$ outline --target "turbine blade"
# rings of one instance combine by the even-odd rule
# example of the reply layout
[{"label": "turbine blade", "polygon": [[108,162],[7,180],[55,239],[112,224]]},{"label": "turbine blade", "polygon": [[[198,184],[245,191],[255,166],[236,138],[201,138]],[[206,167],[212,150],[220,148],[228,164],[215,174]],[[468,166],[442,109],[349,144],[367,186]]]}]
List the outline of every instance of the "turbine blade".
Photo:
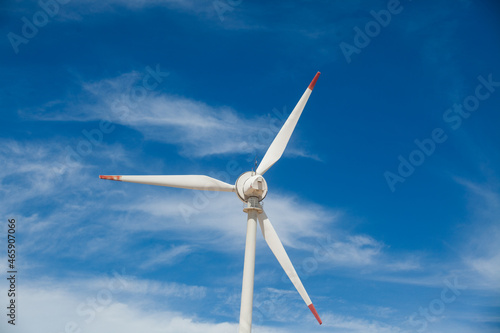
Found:
[{"label": "turbine blade", "polygon": [[311,311],[321,326],[322,322],[304,287],[293,266],[277,234],[270,221],[263,210],[258,216],[260,226],[265,240],[286,273],[304,301]]},{"label": "turbine blade", "polygon": [[235,186],[207,176],[201,175],[174,175],[166,176],[162,175],[140,176],[131,175],[115,176],[109,176],[99,175],[100,179],[105,179],[144,184],[155,185],[179,188],[213,191],[220,191],[231,192],[235,191]]},{"label": "turbine blade", "polygon": [[271,144],[256,171],[256,173],[262,175],[274,164],[280,159],[286,147],[298,121],[310,95],[320,74],[318,71],[314,78],[304,93],[279,132]]}]

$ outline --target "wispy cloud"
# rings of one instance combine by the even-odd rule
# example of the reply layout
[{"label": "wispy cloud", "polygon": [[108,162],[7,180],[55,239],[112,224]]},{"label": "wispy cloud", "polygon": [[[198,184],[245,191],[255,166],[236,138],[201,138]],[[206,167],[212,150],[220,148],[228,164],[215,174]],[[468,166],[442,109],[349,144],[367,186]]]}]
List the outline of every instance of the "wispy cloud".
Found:
[{"label": "wispy cloud", "polygon": [[[193,299],[203,299],[205,295],[205,289],[201,287],[141,280],[126,276],[121,276],[117,282],[114,278],[97,278],[66,280],[47,280],[35,281],[29,286],[23,288],[22,299],[23,305],[22,309],[23,317],[31,320],[19,320],[16,326],[16,330],[22,333],[37,332],[45,333],[63,331],[70,325],[86,331],[101,333],[112,331],[117,331],[126,333],[141,331],[169,333],[187,332],[210,333],[233,333],[237,331],[237,319],[219,322],[200,318],[193,312],[188,313],[177,310],[177,306],[184,298]],[[273,333],[300,332],[300,330],[286,330],[263,326],[258,323],[254,323],[254,331],[260,333]],[[145,296],[159,296],[157,303],[145,302]],[[4,331],[8,331],[6,321],[1,321],[0,328]],[[117,283],[122,285],[118,288],[109,288]]]},{"label": "wispy cloud", "polygon": [[313,253],[316,260],[320,261],[323,267],[330,270],[346,269],[349,271],[355,272],[358,277],[364,276],[367,278],[379,279],[378,275],[420,271],[422,268],[422,259],[420,254],[416,253],[395,253],[391,251],[389,246],[365,234],[346,233],[339,229],[333,229],[330,234],[319,238],[314,247]]},{"label": "wispy cloud", "polygon": [[330,328],[334,330],[334,332],[341,332],[347,330],[354,333],[356,332],[371,333],[399,333],[404,331],[400,327],[394,326],[378,321],[374,321],[363,319],[358,318],[350,316],[345,316],[332,314],[328,314],[324,316],[325,326]]},{"label": "wispy cloud", "polygon": [[193,0],[109,0],[105,1],[91,0],[73,0],[70,5],[64,7],[62,12],[55,18],[60,21],[80,21],[89,15],[104,13],[115,13],[124,9],[131,11],[138,11],[150,8],[165,8],[193,14],[201,18],[212,19],[217,18],[217,14],[213,7],[213,2],[209,0],[191,1]]},{"label": "wispy cloud", "polygon": [[500,289],[500,244],[497,239],[500,239],[500,194],[492,189],[490,186],[480,185],[461,179],[456,180],[465,187],[471,195],[469,205],[471,212],[471,220],[468,235],[468,239],[463,248],[463,258],[465,263],[469,267],[478,275],[473,280],[476,287],[485,287],[489,289]]},{"label": "wispy cloud", "polygon": [[364,266],[373,264],[376,257],[380,254],[383,247],[382,243],[375,241],[372,237],[361,235],[347,237],[346,241],[339,241],[331,243],[331,254],[329,258],[334,265],[351,266],[357,266],[362,265]]},{"label": "wispy cloud", "polygon": [[[243,245],[245,240],[245,229],[246,218],[241,209],[241,203],[233,193],[221,193],[206,199],[206,203],[201,206],[196,204],[197,193],[188,192],[174,198],[166,198],[147,196],[134,204],[128,205],[117,204],[109,207],[118,211],[128,210],[142,216],[150,216],[150,223],[146,226],[137,226],[133,223],[129,224],[125,222],[122,227],[135,229],[140,228],[157,232],[170,231],[181,232],[192,241],[216,249],[228,251],[235,246],[239,247]],[[316,238],[322,234],[318,230],[328,228],[328,224],[332,222],[332,218],[326,213],[326,209],[311,203],[302,202],[299,208],[298,204],[299,198],[288,196],[273,196],[273,198],[267,198],[265,204],[266,211],[286,247],[304,248],[303,239]],[[176,221],[175,223],[165,222],[170,219]],[[186,220],[185,211],[190,212]],[[197,233],[192,233],[193,229],[197,230]],[[310,228],[313,224],[317,228]],[[213,235],[207,238],[207,234]]]},{"label": "wispy cloud", "polygon": [[[3,162],[3,167],[0,171],[0,178],[2,181],[2,186],[0,190],[6,200],[12,205],[15,203],[21,203],[38,196],[44,196],[52,194],[59,186],[70,186],[72,180],[75,180],[75,175],[82,170],[83,165],[75,161],[68,161],[65,159],[64,146],[50,142],[32,142],[28,143],[14,140],[2,140],[0,147],[0,157]],[[60,175],[64,175],[62,179]]]},{"label": "wispy cloud", "polygon": [[[232,108],[224,106],[213,107],[202,102],[170,94],[165,94],[158,91],[147,91],[141,84],[144,74],[135,71],[113,78],[92,82],[83,83],[81,93],[71,100],[86,101],[79,103],[68,103],[60,101],[51,101],[40,107],[22,110],[21,115],[34,119],[48,121],[82,121],[105,120],[126,126],[138,131],[147,139],[177,145],[183,155],[198,157],[225,154],[246,154],[258,152],[264,153],[284,122],[284,119],[275,119],[268,117],[249,117],[242,115]],[[319,159],[313,152],[307,152],[291,143],[289,149],[285,150],[285,155]]]},{"label": "wispy cloud", "polygon": [[[23,222],[24,230],[29,231],[26,243],[32,261],[39,255],[60,253],[66,257],[84,260],[104,251],[113,257],[114,262],[137,262],[140,267],[149,269],[165,267],[179,262],[192,253],[205,249],[230,253],[245,246],[245,217],[241,210],[241,203],[233,193],[207,193],[131,184],[111,183],[98,180],[95,163],[105,160],[109,152],[122,149],[117,146],[101,146],[101,151],[85,164],[79,163],[59,174],[49,176],[45,175],[55,161],[64,162],[63,152],[64,143],[53,142],[25,143],[10,141],[2,145],[3,158],[13,164],[2,171],[0,179],[5,185],[10,176],[17,179],[27,173],[32,173],[30,181],[25,183],[25,193],[8,199],[7,192],[3,192],[3,197],[10,202]],[[367,235],[341,233],[337,225],[342,216],[341,212],[323,207],[291,194],[274,194],[265,199],[265,209],[287,250],[299,249],[301,256],[314,256],[318,251],[326,268],[353,268],[362,267],[367,270],[404,271],[418,269],[418,257],[395,257],[387,251],[387,246]],[[122,250],[134,245],[130,235],[143,235],[145,232],[160,239],[175,239],[179,244],[171,247],[151,246],[142,249],[140,255]],[[60,206],[44,205],[40,211],[35,204],[33,213],[20,210],[30,198],[39,202],[48,192],[52,198],[61,198]],[[129,156],[119,154],[119,163],[127,165],[129,159],[136,159],[133,153]],[[123,191],[123,185],[134,187],[134,191]],[[162,195],[166,190],[176,193],[166,197]],[[266,248],[265,242],[259,242],[261,248]],[[8,190],[9,186],[3,186],[2,191]],[[39,181],[44,178],[42,189]],[[138,224],[139,220],[148,222]],[[15,164],[23,167],[16,169]],[[86,199],[82,201],[82,194]]]},{"label": "wispy cloud", "polygon": [[192,246],[188,245],[182,245],[178,246],[174,246],[168,249],[154,249],[151,256],[149,258],[145,258],[144,262],[141,266],[141,268],[149,268],[149,269],[160,266],[170,265],[176,262],[181,261],[184,257],[193,252]]},{"label": "wispy cloud", "polygon": [[[63,256],[84,260],[104,251],[113,256],[115,262],[138,262],[142,268],[160,268],[182,261],[187,255],[204,249],[230,253],[245,246],[245,217],[241,210],[241,203],[233,193],[207,193],[131,184],[113,183],[98,181],[95,163],[106,158],[108,151],[116,150],[116,146],[101,146],[102,151],[84,165],[79,164],[54,178],[47,178],[41,190],[39,180],[57,159],[64,146],[57,142],[24,144],[17,142],[7,142],[2,145],[5,159],[13,163],[8,172],[4,170],[1,179],[4,183],[13,174],[15,179],[28,172],[34,173],[34,177],[26,185],[25,192],[30,194],[29,198],[24,195],[11,198],[12,202],[21,206],[30,198],[38,200],[49,192],[52,198],[65,198],[58,209],[47,206],[31,215],[25,211],[19,216],[30,235],[25,242],[33,255],[63,252]],[[341,212],[323,207],[291,194],[274,194],[265,199],[265,209],[287,250],[299,249],[301,256],[315,256],[317,251],[325,268],[360,268],[369,271],[406,271],[419,269],[418,257],[406,256],[393,257],[386,245],[368,235],[343,233],[337,226],[339,220],[343,218]],[[140,256],[122,250],[132,245],[131,235],[141,235],[145,233],[152,234],[161,239],[176,239],[180,244],[169,247],[148,246],[142,249]],[[136,159],[133,155],[119,157],[119,162],[127,164],[129,159]],[[134,191],[123,191],[123,185],[134,186]],[[79,192],[91,194],[82,202]],[[166,190],[176,194],[166,197],[162,194]],[[116,195],[103,192],[104,187]],[[266,248],[265,242],[259,242],[261,247]],[[34,160],[26,156],[38,156]],[[24,166],[17,170],[14,165]],[[75,194],[68,196],[68,190]],[[139,220],[148,222],[138,224]]]},{"label": "wispy cloud", "polygon": [[499,218],[500,214],[500,195],[492,185],[478,184],[462,178],[455,178],[456,182],[465,188],[467,196],[468,215],[463,217],[466,222],[457,221],[460,232],[455,240],[454,251],[447,260],[434,260],[427,255],[409,254],[405,260],[394,262],[384,261],[385,273],[389,273],[393,267],[395,271],[415,271],[419,274],[408,275],[404,274],[382,274],[372,277],[377,280],[395,283],[432,287],[441,287],[444,280],[452,276],[456,276],[462,285],[469,289],[487,290],[491,292],[498,293],[500,277],[500,246],[497,241],[500,236]]},{"label": "wispy cloud", "polygon": [[[95,303],[99,290],[77,293],[60,286],[59,282],[47,288],[25,288],[22,298],[23,304],[23,316],[31,320],[19,320],[15,328],[24,333],[35,331],[45,333],[59,331],[64,331],[67,325],[73,325],[85,330],[90,330],[96,333],[114,331],[125,332],[136,332],[141,329],[150,332],[179,332],[183,331],[196,332],[235,332],[237,324],[233,323],[216,323],[199,320],[193,316],[185,315],[174,310],[145,310],[140,308],[135,299],[120,301],[116,296],[108,299],[103,303],[96,302],[94,307],[88,303],[93,297]],[[7,330],[6,321],[2,321],[0,327],[3,331]],[[169,297],[173,297],[170,292]]]}]

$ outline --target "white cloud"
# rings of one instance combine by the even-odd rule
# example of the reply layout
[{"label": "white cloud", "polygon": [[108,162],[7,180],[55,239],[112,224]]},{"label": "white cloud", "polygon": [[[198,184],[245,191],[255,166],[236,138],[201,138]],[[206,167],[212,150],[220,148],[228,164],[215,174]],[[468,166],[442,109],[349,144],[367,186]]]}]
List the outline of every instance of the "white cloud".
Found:
[{"label": "white cloud", "polygon": [[340,241],[334,242],[330,245],[331,251],[329,259],[334,264],[359,266],[357,265],[368,265],[372,264],[374,260],[381,252],[383,245],[370,237],[362,235],[358,235],[354,236],[349,236],[345,242]]},{"label": "white cloud", "polygon": [[[182,155],[198,157],[225,154],[253,154],[260,151],[263,155],[286,119],[280,119],[276,116],[270,117],[249,118],[241,115],[229,107],[212,107],[202,102],[143,88],[142,81],[147,72],[141,73],[133,71],[114,78],[83,84],[83,98],[74,98],[74,100],[87,100],[82,104],[70,104],[49,102],[39,108],[20,111],[22,115],[40,120],[55,121],[76,121],[105,120],[127,126],[142,133],[146,139],[180,146]],[[320,159],[313,153],[304,151],[291,143],[284,155]]]},{"label": "white cloud", "polygon": [[475,258],[469,258],[465,261],[482,276],[489,281],[498,285],[500,280],[500,254],[487,255],[483,257]]},{"label": "white cloud", "polygon": [[[324,267],[335,270],[339,268],[356,269],[357,274],[362,273],[387,273],[414,271],[422,269],[420,262],[421,258],[417,255],[412,253],[392,253],[388,251],[389,247],[382,242],[376,240],[371,236],[360,234],[347,234],[340,229],[329,229],[330,233],[318,238],[315,243],[313,250],[314,258]],[[376,277],[370,274],[371,279]]]},{"label": "white cloud", "polygon": [[[53,286],[49,289],[42,289],[24,288],[23,292],[19,297],[20,308],[15,331],[22,333],[40,332],[41,333],[62,332],[69,327],[77,327],[84,332],[120,332],[124,333],[141,331],[166,333],[191,332],[226,332],[235,333],[237,323],[220,323],[201,321],[171,310],[143,310],[137,304],[119,301],[111,298],[100,302],[94,307],[88,303],[88,298],[96,298],[99,294],[78,294],[64,289],[58,286]],[[4,319],[0,325],[2,332],[13,332]]]},{"label": "white cloud", "polygon": [[86,285],[88,289],[98,290],[102,288],[109,288],[109,286],[118,285],[117,289],[122,293],[133,295],[149,295],[196,299],[201,299],[206,296],[207,290],[205,287],[197,286],[192,286],[183,284],[142,279],[138,279],[134,277],[120,274],[116,272],[114,272],[113,276],[99,279],[81,280],[73,282],[76,285]]},{"label": "white cloud", "polygon": [[407,255],[402,255],[403,259],[389,260],[385,263],[385,269],[389,270],[390,271],[413,271],[422,269],[421,262],[421,258],[415,255],[411,254]]},{"label": "white cloud", "polygon": [[141,268],[149,268],[170,265],[176,262],[181,261],[184,257],[193,252],[193,247],[189,245],[182,245],[178,246],[174,246],[166,250],[160,249],[153,249],[152,254],[149,258],[144,258],[144,262],[141,266]]},{"label": "white cloud", "polygon": [[389,307],[381,306],[367,306],[369,312],[372,316],[380,318],[388,318],[394,315],[397,311],[398,310]]},{"label": "white cloud", "polygon": [[3,166],[0,171],[0,178],[2,181],[2,186],[0,190],[5,199],[11,204],[15,202],[23,202],[31,198],[39,196],[52,194],[54,190],[61,186],[68,186],[68,182],[61,182],[61,175],[64,174],[64,180],[71,181],[74,177],[84,167],[76,161],[66,159],[63,146],[54,142],[34,143],[25,143],[13,140],[2,140],[0,146],[0,158],[3,162]]},{"label": "white cloud", "polygon": [[[113,194],[92,195],[104,182],[92,181],[91,166],[79,167],[78,177],[68,177],[67,183],[49,183],[32,198],[38,198],[49,192],[53,197],[66,194],[74,188],[86,188],[89,192],[84,201],[69,199],[64,202],[65,210],[53,209],[44,217],[38,215],[20,216],[27,229],[25,247],[29,252],[60,253],[70,258],[91,258],[104,251],[115,260],[126,258],[131,265],[136,260],[127,249],[127,238],[134,233],[152,232],[157,237],[171,238],[174,230],[176,240],[182,243],[172,248],[151,248],[146,250],[146,262],[142,256],[139,263],[147,266],[168,265],[199,249],[233,252],[236,247],[243,248],[246,218],[240,202],[233,193],[218,193],[198,192],[137,185],[134,191],[126,192],[116,189]],[[266,198],[265,209],[287,249],[295,248],[307,255],[312,255],[319,244],[327,231],[336,236],[329,239],[326,260],[329,267],[366,268],[382,271],[402,271],[418,267],[418,257],[409,257],[405,260],[394,260],[394,256],[385,252],[387,246],[367,235],[341,234],[335,232],[337,222],[341,215],[337,212],[302,200],[296,196],[274,194]],[[166,310],[152,313],[131,302],[117,298],[88,329],[97,332],[108,329],[124,316],[131,321],[127,327],[123,327],[124,332],[137,321],[154,332],[156,325],[165,325],[166,331],[184,328],[194,331],[229,330],[236,328],[234,323],[207,323],[192,316]],[[2,180],[16,174],[15,165],[23,165],[17,170],[20,174],[32,172],[42,176],[45,168],[38,168],[36,164],[46,167],[63,145],[55,143],[51,145],[40,143],[24,144],[11,142],[4,145],[3,153],[13,164],[1,174]],[[128,278],[129,287],[124,294],[134,298],[144,295],[192,298],[204,299],[207,291],[204,287],[192,286]],[[397,332],[396,328],[382,323],[347,317],[327,316],[325,321],[332,319],[331,327],[336,330],[349,329],[354,332]],[[73,309],[72,313],[61,311],[64,320],[53,318],[59,326],[46,325],[55,331],[72,319],[82,323],[82,319],[73,313],[75,308],[86,298],[56,288],[54,299]],[[485,277],[496,278],[495,261],[498,257],[484,256],[489,250],[473,258],[476,265],[470,265]],[[95,237],[87,211],[106,212],[92,215],[92,219],[95,224],[100,221],[114,232]],[[42,304],[41,298],[49,299],[48,289],[27,290],[34,304]],[[484,200],[491,207],[498,207],[496,196],[484,191]],[[179,208],[187,203],[193,210],[188,221],[184,220]],[[95,290],[105,287],[106,280],[93,280],[84,282]],[[299,301],[286,311],[278,313],[275,319],[284,318],[303,304]],[[28,191],[39,186],[34,179],[25,185]],[[106,183],[108,187],[134,184]],[[175,192],[167,197],[160,195],[166,190]],[[42,318],[33,314],[34,322],[42,323]],[[496,211],[489,209],[489,217],[495,217]],[[78,290],[79,281],[68,289]],[[290,299],[298,298],[295,291],[291,291]],[[162,322],[156,320],[161,317],[171,318]],[[78,229],[77,235],[73,237],[72,229]],[[104,155],[107,150],[116,147],[103,147]],[[28,158],[20,152],[30,152]],[[264,242],[260,242],[261,248],[266,246]],[[126,160],[134,157],[120,157]],[[66,172],[61,175],[65,181]],[[262,327],[263,332],[271,330]]]},{"label": "white cloud", "polygon": [[[367,271],[396,272],[421,270],[420,257],[415,254],[395,254],[387,252],[388,246],[367,235],[347,234],[339,229],[336,224],[341,217],[341,213],[303,200],[295,196],[283,195],[271,195],[264,201],[264,209],[288,252],[296,248],[303,258],[308,255],[314,258],[327,268],[334,269],[339,267],[352,268],[362,268]],[[240,202],[233,193],[218,193],[208,194],[204,192],[190,192],[173,197],[147,196],[130,205],[118,204],[110,208],[118,210],[137,211],[140,216],[152,215],[146,227],[135,223],[123,223],[121,227],[146,230],[153,232],[176,231],[176,237],[201,247],[219,251],[232,251],[236,248],[244,248],[246,219]],[[258,247],[267,248],[265,242],[258,242]],[[166,220],[178,221],[175,223],[167,223]],[[212,236],[207,238],[207,234]]]},{"label": "white cloud", "polygon": [[[18,218],[26,237],[24,241],[25,253],[34,262],[39,262],[35,258],[50,255],[85,260],[105,251],[114,260],[126,259],[131,262],[138,261],[142,267],[158,267],[173,264],[193,252],[205,249],[227,252],[244,248],[246,217],[242,210],[242,204],[233,193],[192,191],[99,181],[95,164],[110,152],[123,150],[118,146],[100,146],[100,151],[93,154],[92,158],[67,164],[63,141],[51,141],[26,143],[14,141],[3,141],[0,145],[0,156],[8,164],[0,172],[0,180],[3,184],[0,193],[1,198],[6,205],[12,207],[12,214]],[[298,206],[298,198],[287,196],[273,196],[266,200],[267,213],[287,248],[304,246],[301,240],[320,236],[322,228],[327,228],[334,214],[319,206],[305,202]],[[145,247],[140,254],[131,254],[123,249],[129,247],[132,241],[131,234],[140,234],[150,231],[157,237],[184,242],[171,248]],[[116,161],[123,165],[135,158],[133,154],[126,157],[120,153]],[[122,185],[135,186],[134,191],[124,191]],[[60,166],[65,170],[51,172],[55,165]],[[162,195],[167,189],[171,194],[166,197]]]},{"label": "white cloud", "polygon": [[[468,200],[467,204],[469,213],[463,219],[467,222],[460,221],[459,227],[461,231],[455,240],[455,251],[451,259],[444,261],[435,261],[416,256],[409,255],[406,261],[397,262],[397,266],[412,268],[413,265],[419,271],[418,275],[405,276],[393,275],[379,276],[375,279],[382,281],[431,287],[442,287],[445,280],[452,276],[456,276],[460,284],[469,289],[479,289],[497,293],[500,286],[500,244],[498,240],[500,236],[500,194],[487,185],[480,185],[463,179],[455,178],[456,182],[465,187]],[[390,270],[394,265],[389,263],[386,267]]]},{"label": "white cloud", "polygon": [[494,191],[487,186],[478,185],[464,180],[458,180],[459,183],[466,187],[470,194],[469,203],[469,208],[471,212],[471,218],[467,242],[463,248],[463,259],[466,265],[470,268],[477,274],[477,278],[472,278],[470,282],[476,287],[492,289],[496,289],[500,288],[500,242],[497,241],[500,239],[500,194]]},{"label": "white cloud", "polygon": [[140,11],[140,10],[154,7],[158,8],[162,7],[193,14],[203,18],[213,19],[217,18],[217,14],[213,6],[213,1],[209,0],[201,0],[197,1],[189,0],[109,0],[105,1],[91,0],[72,0],[68,5],[64,5],[55,18],[60,21],[80,21],[88,16],[103,13],[114,13],[124,8],[131,11]]},{"label": "white cloud", "polygon": [[[24,281],[23,287],[18,297],[18,315],[15,327],[11,327],[4,319],[0,323],[0,331],[7,332],[29,333],[33,332],[48,333],[69,331],[80,329],[82,333],[90,332],[97,333],[118,332],[125,333],[141,331],[164,333],[194,332],[205,333],[237,333],[237,318],[231,322],[218,322],[214,320],[198,318],[195,313],[184,313],[176,310],[176,302],[183,297],[204,296],[197,287],[140,280],[130,277],[123,277],[125,288],[121,290],[109,287],[113,279],[86,279],[47,281]],[[259,333],[284,333],[284,330],[254,324],[253,331]],[[151,295],[159,295],[169,305],[152,306],[144,300]]]},{"label": "white cloud", "polygon": [[[233,193],[193,191],[99,181],[93,164],[76,163],[74,168],[69,168],[56,177],[49,178],[44,175],[54,162],[64,162],[64,143],[56,142],[34,143],[29,144],[10,141],[3,144],[0,153],[11,163],[0,174],[0,179],[4,182],[9,177],[18,178],[27,173],[34,174],[21,194],[5,199],[23,208],[29,198],[38,200],[50,196],[49,206],[33,212],[19,214],[24,230],[30,232],[24,243],[29,253],[34,255],[59,253],[63,256],[85,260],[105,251],[116,261],[125,260],[131,264],[137,261],[139,266],[148,268],[172,265],[194,252],[206,250],[231,253],[236,249],[244,249],[246,217],[242,210],[242,204]],[[271,194],[265,200],[264,207],[287,251],[298,250],[292,257],[303,256],[317,256],[327,268],[345,267],[349,268],[362,267],[369,270],[396,271],[407,271],[419,268],[418,256],[395,256],[385,252],[387,246],[367,235],[345,234],[336,225],[341,217],[340,212],[320,206],[290,194]],[[170,242],[174,239],[180,243],[173,247],[146,246],[141,249],[142,253],[131,253],[122,249],[130,247],[133,236],[145,233],[152,233],[156,237]],[[96,163],[112,152],[123,152],[122,146],[101,146],[99,152],[95,152],[92,161]],[[119,153],[115,163],[129,164],[137,157]],[[267,250],[267,245],[259,238],[258,248]],[[18,188],[18,183],[12,182],[12,191]],[[125,191],[125,186],[133,187],[133,191]],[[44,185],[40,188],[40,179],[45,178]]]},{"label": "white cloud", "polygon": [[[201,1],[179,0],[109,0],[105,3],[112,4],[119,4],[128,7],[133,8],[137,8],[149,6],[163,5],[168,6],[172,6],[184,8],[198,8],[197,3],[201,5],[201,4],[205,4],[210,1]],[[92,3],[98,5],[101,1],[93,0],[78,0],[81,2]]]},{"label": "white cloud", "polygon": [[394,326],[378,321],[361,319],[349,316],[345,316],[333,314],[326,314],[324,317],[325,327],[328,327],[329,329],[333,329],[333,332],[344,332],[357,333],[355,332],[364,333],[395,333],[404,332],[401,328]]},{"label": "white cloud", "polygon": [[[205,249],[230,253],[236,249],[244,248],[246,216],[242,211],[242,204],[233,193],[193,191],[99,181],[92,171],[94,167],[77,163],[75,168],[69,168],[55,178],[49,178],[44,181],[45,185],[39,189],[40,180],[55,161],[64,162],[63,144],[55,142],[22,144],[17,142],[5,142],[0,153],[12,164],[2,171],[1,179],[32,172],[34,178],[26,184],[25,194],[10,198],[22,207],[28,198],[43,197],[64,198],[56,209],[44,209],[44,213],[23,214],[19,216],[30,235],[25,241],[30,253],[56,253],[62,250],[64,256],[82,259],[88,258],[105,251],[116,260],[138,261],[141,267],[162,267],[178,262],[191,253]],[[299,256],[312,255],[318,252],[326,267],[360,267],[393,271],[411,270],[418,268],[418,260],[397,260],[384,252],[385,245],[366,235],[346,235],[336,228],[336,222],[341,216],[339,212],[306,201],[293,195],[271,194],[266,198],[264,208],[287,250],[298,249]],[[154,247],[143,248],[141,254],[129,255],[122,250],[130,245],[130,235],[151,232],[157,237],[170,241],[174,239],[182,243],[170,248]],[[101,146],[101,152],[93,157],[98,159],[113,151],[124,151],[121,146]],[[128,164],[134,155],[118,154],[117,161],[121,164]],[[94,234],[104,225],[114,232]],[[134,186],[134,191],[122,191],[124,185]],[[68,192],[75,193],[75,189],[83,191],[81,195],[69,196]],[[265,242],[258,241],[259,248],[267,248]],[[168,190],[171,194],[166,197],[162,194]],[[12,183],[13,191],[19,185]],[[82,230],[76,234],[73,230]],[[333,239],[328,233],[335,235]]]},{"label": "white cloud", "polygon": [[[242,204],[234,193],[187,192],[177,195],[173,197],[165,198],[158,196],[147,196],[130,205],[117,204],[110,208],[120,211],[134,211],[143,216],[151,216],[148,225],[139,225],[133,222],[129,223],[122,223],[123,228],[128,228],[154,231],[158,232],[170,230],[180,231],[185,234],[184,241],[189,238],[191,242],[203,244],[212,248],[227,251],[231,251],[235,246],[242,247],[245,241],[246,223],[246,216],[242,211]],[[289,196],[275,196],[265,199],[265,209],[279,236],[286,247],[297,248],[308,248],[307,244],[302,241],[303,239],[316,238],[322,234],[321,230],[326,230],[335,217],[335,212],[328,213],[326,209],[317,205],[303,201],[299,204],[300,199]],[[207,233],[214,236],[208,239],[204,237]],[[166,223],[165,220],[172,220],[176,223]]]}]

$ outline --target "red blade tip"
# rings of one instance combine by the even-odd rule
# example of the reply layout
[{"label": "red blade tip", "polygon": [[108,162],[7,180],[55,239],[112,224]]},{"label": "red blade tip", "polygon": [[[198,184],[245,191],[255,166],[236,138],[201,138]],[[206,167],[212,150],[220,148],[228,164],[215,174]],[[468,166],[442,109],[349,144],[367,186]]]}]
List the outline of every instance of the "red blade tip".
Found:
[{"label": "red blade tip", "polygon": [[308,88],[311,90],[313,90],[314,87],[317,81],[320,74],[320,72],[317,72],[317,73],[311,82]]},{"label": "red blade tip", "polygon": [[[322,322],[313,304],[311,303],[308,307],[315,317],[320,325],[322,324]],[[317,76],[319,74],[318,72]]]},{"label": "red blade tip", "polygon": [[112,176],[104,175],[100,175],[99,178],[102,179],[115,180],[119,180],[117,181],[121,180],[121,176]]}]

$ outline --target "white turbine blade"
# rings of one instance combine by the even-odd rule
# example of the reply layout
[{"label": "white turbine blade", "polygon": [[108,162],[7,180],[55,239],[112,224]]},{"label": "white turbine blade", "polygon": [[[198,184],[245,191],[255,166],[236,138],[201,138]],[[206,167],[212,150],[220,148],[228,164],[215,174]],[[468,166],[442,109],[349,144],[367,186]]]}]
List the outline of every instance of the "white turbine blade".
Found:
[{"label": "white turbine blade", "polygon": [[304,93],[288,118],[268,149],[265,155],[255,173],[262,175],[275,163],[280,159],[286,147],[298,121],[310,95],[321,72],[317,72],[314,78]]},{"label": "white turbine blade", "polygon": [[166,176],[162,175],[140,176],[131,175],[115,176],[107,176],[99,175],[100,179],[105,179],[144,184],[155,185],[179,188],[214,191],[220,191],[231,192],[235,191],[235,186],[207,176],[201,175],[174,175]]},{"label": "white turbine blade", "polygon": [[263,210],[258,216],[260,226],[265,240],[289,278],[321,326],[322,322],[304,287],[293,266],[277,234],[270,221]]}]

